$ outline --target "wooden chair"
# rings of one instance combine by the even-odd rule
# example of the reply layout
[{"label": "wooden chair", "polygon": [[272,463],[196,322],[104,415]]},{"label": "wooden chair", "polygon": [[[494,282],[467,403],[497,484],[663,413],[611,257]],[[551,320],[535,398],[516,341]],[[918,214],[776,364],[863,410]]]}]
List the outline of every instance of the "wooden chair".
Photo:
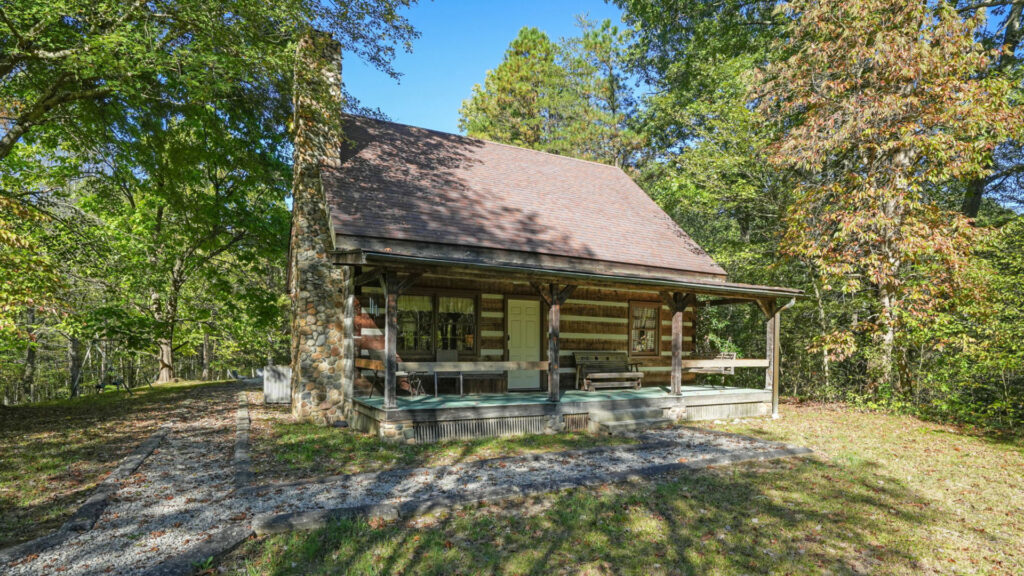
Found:
[{"label": "wooden chair", "polygon": [[640,362],[631,362],[626,352],[576,352],[574,356],[576,367],[576,388],[586,391],[593,391],[599,388],[616,388],[629,387],[637,389],[642,388],[643,373],[639,371]]}]

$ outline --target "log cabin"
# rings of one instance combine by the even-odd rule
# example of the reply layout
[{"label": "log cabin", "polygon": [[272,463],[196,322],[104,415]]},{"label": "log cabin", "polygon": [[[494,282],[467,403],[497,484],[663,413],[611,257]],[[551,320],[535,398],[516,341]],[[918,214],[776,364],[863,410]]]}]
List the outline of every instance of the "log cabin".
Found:
[{"label": "log cabin", "polygon": [[[788,288],[735,283],[623,170],[613,166],[369,118],[340,114],[336,46],[311,40],[304,47],[312,56],[296,91],[295,170],[288,284],[292,303],[292,413],[326,425],[343,423],[393,442],[427,442],[450,438],[582,430],[612,432],[682,420],[778,415],[780,313],[801,292]],[[766,355],[756,358],[694,356],[695,313],[701,305],[754,305],[765,314]],[[755,389],[697,385],[695,372],[725,373],[737,369],[765,370],[764,387]]]}]

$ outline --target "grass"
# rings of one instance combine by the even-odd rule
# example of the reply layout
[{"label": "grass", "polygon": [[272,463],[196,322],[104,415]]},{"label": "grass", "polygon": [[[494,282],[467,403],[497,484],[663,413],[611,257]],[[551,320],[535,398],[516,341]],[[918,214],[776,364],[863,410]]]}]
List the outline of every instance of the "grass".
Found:
[{"label": "grass", "polygon": [[15,407],[0,407],[0,547],[41,536],[59,527],[124,456],[158,428],[173,405],[202,395],[202,387],[210,382],[181,382],[138,388],[130,395],[122,391],[111,391],[74,399],[51,401]]},{"label": "grass", "polygon": [[668,475],[656,481],[576,490],[509,503],[473,508],[454,514],[393,523],[345,520],[315,532],[289,534],[250,540],[221,563],[222,569],[252,574],[705,574],[1024,574],[1024,554],[1019,543],[1024,532],[1024,449],[1019,441],[996,441],[907,417],[865,413],[834,406],[784,406],[783,419],[750,421],[716,428],[808,446],[818,451],[815,457],[717,468],[696,473]]},{"label": "grass", "polygon": [[292,420],[287,408],[258,404],[258,393],[252,393],[250,406],[253,416],[251,442],[254,471],[261,480],[302,478],[376,471],[384,469],[444,465],[496,457],[587,448],[594,446],[635,443],[632,439],[605,436],[601,437],[580,433],[570,433],[442,442],[417,445],[385,444],[374,435],[364,434],[348,429],[328,428]]}]

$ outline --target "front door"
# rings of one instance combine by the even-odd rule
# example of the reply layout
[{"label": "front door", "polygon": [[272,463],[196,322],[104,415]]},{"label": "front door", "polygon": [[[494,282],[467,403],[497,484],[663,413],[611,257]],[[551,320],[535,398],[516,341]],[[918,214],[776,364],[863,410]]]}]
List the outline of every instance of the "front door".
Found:
[{"label": "front door", "polygon": [[[511,299],[507,300],[508,357],[509,361],[540,361],[541,327],[540,323],[541,313],[540,302],[535,300],[522,300]],[[538,390],[540,386],[540,371],[536,370],[508,371],[508,390]]]}]

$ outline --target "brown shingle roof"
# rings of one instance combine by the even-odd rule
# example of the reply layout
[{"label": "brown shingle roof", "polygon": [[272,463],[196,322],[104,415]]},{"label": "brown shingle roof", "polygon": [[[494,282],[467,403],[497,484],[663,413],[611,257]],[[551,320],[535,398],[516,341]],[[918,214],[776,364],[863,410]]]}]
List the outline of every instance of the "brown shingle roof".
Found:
[{"label": "brown shingle roof", "polygon": [[680,271],[719,275],[726,273],[661,210],[622,170],[612,166],[388,122],[352,116],[346,118],[346,135],[353,142],[343,146],[340,161],[326,162],[322,173],[336,234],[528,252],[623,263]]}]

